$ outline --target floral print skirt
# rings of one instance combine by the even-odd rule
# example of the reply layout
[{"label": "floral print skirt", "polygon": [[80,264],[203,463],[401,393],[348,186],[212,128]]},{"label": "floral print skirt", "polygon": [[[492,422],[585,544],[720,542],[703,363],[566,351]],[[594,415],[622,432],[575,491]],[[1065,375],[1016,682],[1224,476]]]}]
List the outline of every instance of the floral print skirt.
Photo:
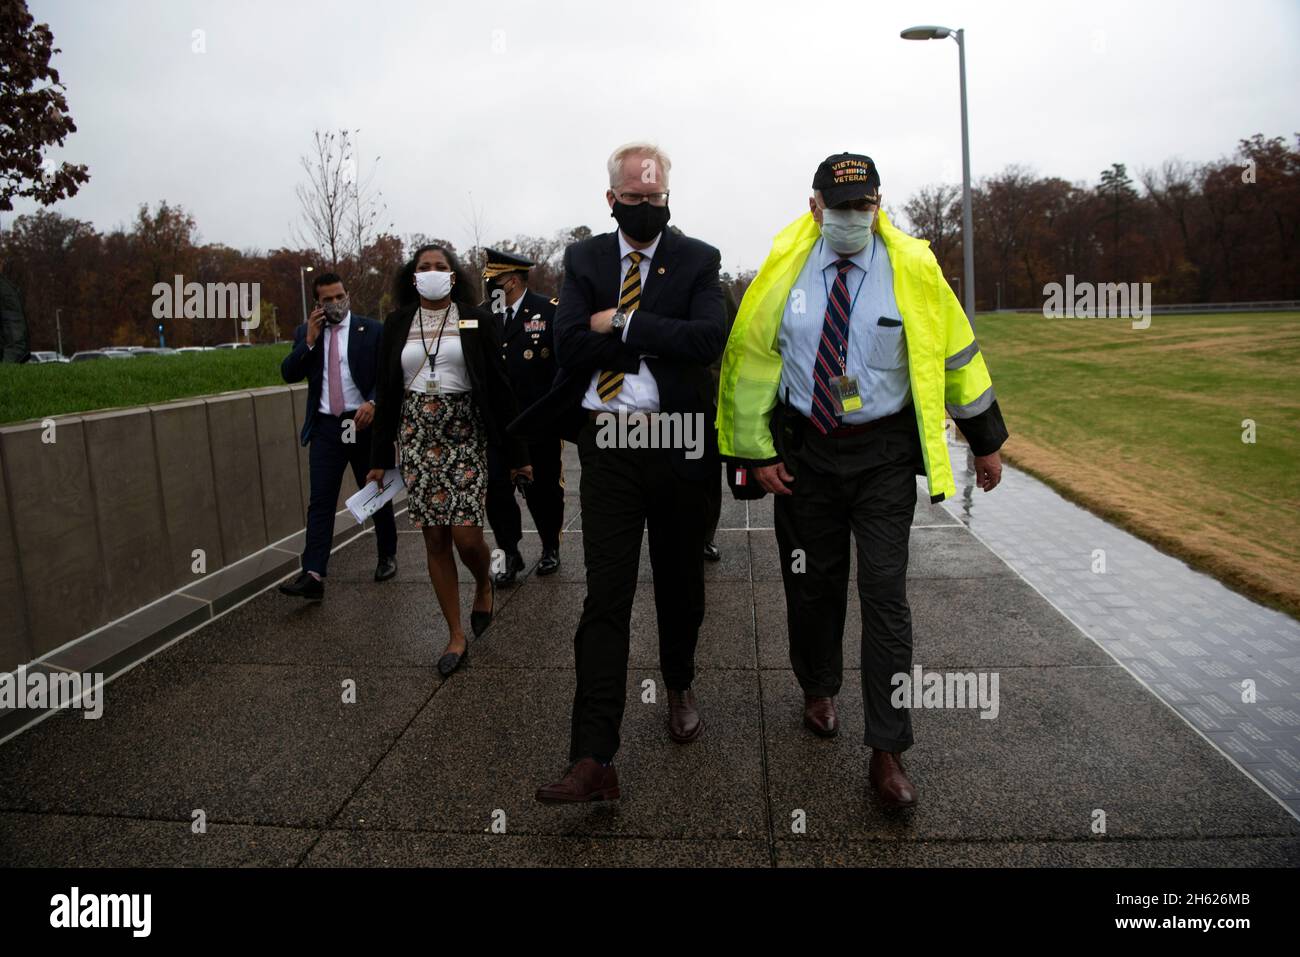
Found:
[{"label": "floral print skirt", "polygon": [[428,394],[408,391],[403,401],[398,439],[400,469],[407,489],[408,516],[415,527],[438,526],[483,526],[487,484],[486,426],[470,393]]}]

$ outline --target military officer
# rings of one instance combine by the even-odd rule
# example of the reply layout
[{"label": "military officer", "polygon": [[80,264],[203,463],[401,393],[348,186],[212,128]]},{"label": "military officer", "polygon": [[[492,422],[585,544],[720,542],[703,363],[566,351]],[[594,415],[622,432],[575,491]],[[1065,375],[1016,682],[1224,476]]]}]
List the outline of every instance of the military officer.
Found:
[{"label": "military officer", "polygon": [[[529,269],[536,264],[524,257],[487,248],[484,277],[487,288],[487,305],[502,322],[502,350],[520,409],[530,406],[550,390],[556,371],[552,333],[552,322],[558,302],[528,290]],[[542,576],[554,574],[560,567],[559,544],[563,522],[564,496],[561,456],[563,442],[559,438],[528,446],[533,470],[532,481],[519,483],[540,537],[542,554],[536,573]],[[510,474],[497,450],[489,448],[489,480],[486,513],[498,545],[506,554],[506,567],[495,576],[497,585],[510,585],[526,565],[518,547],[522,537],[521,516]]]}]

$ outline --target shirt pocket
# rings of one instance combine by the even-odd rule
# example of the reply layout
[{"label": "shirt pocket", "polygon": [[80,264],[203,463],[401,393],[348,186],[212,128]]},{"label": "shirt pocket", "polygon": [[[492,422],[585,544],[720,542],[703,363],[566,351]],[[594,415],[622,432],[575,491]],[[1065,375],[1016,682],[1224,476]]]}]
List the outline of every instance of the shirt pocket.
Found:
[{"label": "shirt pocket", "polygon": [[881,316],[871,328],[866,361],[869,367],[881,370],[894,370],[903,368],[906,363],[906,348],[901,319]]}]

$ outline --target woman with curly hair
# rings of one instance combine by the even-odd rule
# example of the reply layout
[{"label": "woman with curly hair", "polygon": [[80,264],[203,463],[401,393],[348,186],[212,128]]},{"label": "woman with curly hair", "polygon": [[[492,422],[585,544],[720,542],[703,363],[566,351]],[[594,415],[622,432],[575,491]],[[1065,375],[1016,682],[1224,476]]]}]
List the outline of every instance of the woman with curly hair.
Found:
[{"label": "woman with curly hair", "polygon": [[513,477],[521,473],[531,478],[526,446],[505,432],[517,411],[501,352],[500,331],[490,312],[475,305],[472,282],[450,249],[436,244],[422,245],[397,276],[394,289],[399,306],[384,322],[374,428],[371,479],[382,482],[384,469],[399,467],[407,489],[408,516],[424,537],[430,578],[449,630],[449,642],[437,666],[445,678],[468,659],[468,643],[462,625],[454,547],[475,578],[476,589],[470,617],[472,634],[478,638],[491,622],[495,604],[489,549],[483,534],[487,478],[487,446],[489,441],[502,447]]}]

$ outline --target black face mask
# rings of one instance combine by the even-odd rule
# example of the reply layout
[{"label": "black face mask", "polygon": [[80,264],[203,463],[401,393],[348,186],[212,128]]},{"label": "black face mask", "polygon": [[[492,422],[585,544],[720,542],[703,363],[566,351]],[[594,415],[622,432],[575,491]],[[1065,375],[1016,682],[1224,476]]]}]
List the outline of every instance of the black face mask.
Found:
[{"label": "black face mask", "polygon": [[488,308],[492,311],[503,314],[509,311],[508,299],[509,295],[504,285],[494,280],[489,280],[486,285],[487,300]]},{"label": "black face mask", "polygon": [[638,242],[649,242],[662,232],[671,217],[668,205],[659,207],[646,203],[627,205],[620,202],[616,199],[610,215],[615,218],[621,230],[630,238]]}]

